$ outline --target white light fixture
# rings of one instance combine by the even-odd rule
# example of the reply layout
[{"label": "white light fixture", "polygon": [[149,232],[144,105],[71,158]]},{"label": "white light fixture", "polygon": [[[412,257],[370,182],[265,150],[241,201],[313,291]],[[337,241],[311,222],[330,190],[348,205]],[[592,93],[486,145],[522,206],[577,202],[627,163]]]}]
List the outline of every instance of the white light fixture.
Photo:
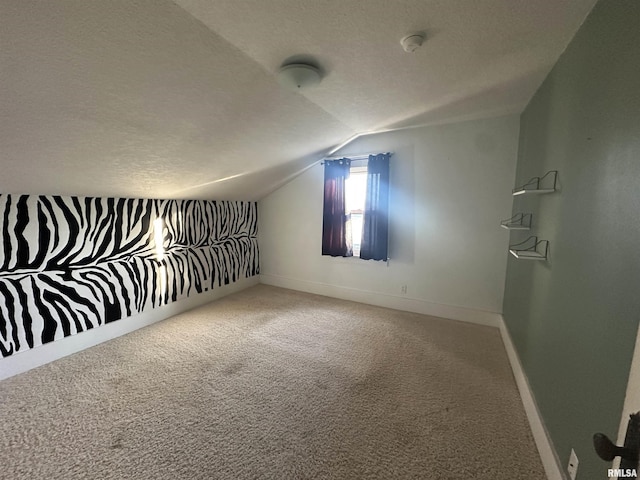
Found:
[{"label": "white light fixture", "polygon": [[293,64],[285,65],[280,70],[278,76],[278,81],[282,86],[295,91],[310,87],[320,83],[321,77],[320,71],[317,67],[307,64],[295,63]]},{"label": "white light fixture", "polygon": [[422,34],[413,34],[407,36],[403,38],[400,42],[405,52],[412,53],[416,50],[423,44],[425,36]]}]

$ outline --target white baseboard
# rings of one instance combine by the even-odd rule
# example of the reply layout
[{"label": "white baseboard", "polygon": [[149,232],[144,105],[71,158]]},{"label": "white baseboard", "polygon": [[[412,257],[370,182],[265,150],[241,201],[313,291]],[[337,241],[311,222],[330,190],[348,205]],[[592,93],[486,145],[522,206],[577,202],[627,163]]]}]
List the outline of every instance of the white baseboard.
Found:
[{"label": "white baseboard", "polygon": [[230,294],[238,292],[259,283],[259,276],[253,276],[222,287],[217,287],[207,292],[196,295],[126,318],[71,336],[18,353],[0,360],[0,380],[13,376],[112,339],[200,306]]},{"label": "white baseboard", "polygon": [[567,480],[554,447],[546,429],[535,400],[533,393],[530,388],[529,383],[518,356],[503,318],[500,315],[500,322],[499,327],[503,341],[509,360],[531,429],[546,475],[549,480]]},{"label": "white baseboard", "polygon": [[260,283],[295,290],[336,298],[405,311],[489,326],[500,327],[501,315],[497,313],[463,307],[440,304],[414,298],[368,291],[347,287],[337,286],[324,283],[302,280],[271,274],[260,274]]}]

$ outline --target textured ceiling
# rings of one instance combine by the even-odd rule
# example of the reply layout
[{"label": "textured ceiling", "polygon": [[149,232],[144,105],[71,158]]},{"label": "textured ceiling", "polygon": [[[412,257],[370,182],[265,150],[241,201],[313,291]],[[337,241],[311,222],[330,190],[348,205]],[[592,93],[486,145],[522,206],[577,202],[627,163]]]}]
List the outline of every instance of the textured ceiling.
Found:
[{"label": "textured ceiling", "polygon": [[[334,147],[357,134],[374,130],[482,117],[522,111],[593,5],[596,0],[307,0],[111,0],[107,2],[79,0],[0,0],[0,192],[132,197],[258,199]],[[279,87],[275,74],[284,60],[308,54],[317,60],[327,75],[318,87],[296,94]],[[414,54],[403,53],[399,38],[415,31],[426,31],[428,41]]]}]

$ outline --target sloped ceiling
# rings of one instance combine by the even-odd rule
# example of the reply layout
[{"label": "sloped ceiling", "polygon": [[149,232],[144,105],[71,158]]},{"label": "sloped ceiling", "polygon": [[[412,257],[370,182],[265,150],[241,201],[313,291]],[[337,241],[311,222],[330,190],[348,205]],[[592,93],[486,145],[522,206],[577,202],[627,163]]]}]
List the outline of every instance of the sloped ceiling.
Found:
[{"label": "sloped ceiling", "polygon": [[[336,146],[357,134],[385,129],[521,112],[592,7],[596,0],[175,0],[106,0],[0,0],[0,193],[18,193],[167,198],[259,199]],[[326,74],[320,86],[297,93],[281,89],[275,75],[285,60],[314,58]],[[418,31],[426,32],[427,42],[414,54],[404,53],[399,43],[401,36]]]}]

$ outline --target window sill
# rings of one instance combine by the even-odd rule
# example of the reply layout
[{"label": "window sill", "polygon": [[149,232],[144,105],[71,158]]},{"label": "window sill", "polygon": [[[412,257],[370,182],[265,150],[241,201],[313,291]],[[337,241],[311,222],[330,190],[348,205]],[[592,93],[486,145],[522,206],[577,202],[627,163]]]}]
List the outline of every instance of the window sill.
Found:
[{"label": "window sill", "polygon": [[359,257],[334,257],[326,255],[322,255],[323,261],[329,262],[333,264],[343,264],[353,266],[366,266],[370,265],[377,266],[381,265],[386,267],[390,261],[390,258],[386,261],[364,260]]}]

